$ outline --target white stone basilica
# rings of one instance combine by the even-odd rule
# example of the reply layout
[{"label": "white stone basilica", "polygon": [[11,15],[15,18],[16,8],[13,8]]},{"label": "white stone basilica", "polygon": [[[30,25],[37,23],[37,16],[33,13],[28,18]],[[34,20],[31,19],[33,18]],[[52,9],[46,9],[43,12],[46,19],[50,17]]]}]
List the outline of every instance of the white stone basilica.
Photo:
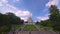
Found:
[{"label": "white stone basilica", "polygon": [[28,17],[27,22],[29,22],[24,24],[35,24],[32,19],[31,17],[32,16]]},{"label": "white stone basilica", "polygon": [[27,20],[29,24],[32,24],[33,22],[32,18],[30,17],[29,16]]}]

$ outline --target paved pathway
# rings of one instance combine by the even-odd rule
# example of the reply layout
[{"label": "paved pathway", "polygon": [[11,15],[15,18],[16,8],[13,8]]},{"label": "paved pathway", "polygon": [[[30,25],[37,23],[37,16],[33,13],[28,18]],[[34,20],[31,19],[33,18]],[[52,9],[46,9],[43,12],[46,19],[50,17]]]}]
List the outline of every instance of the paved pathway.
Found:
[{"label": "paved pathway", "polygon": [[[39,31],[32,31],[31,34],[58,34],[53,31],[52,30],[46,31],[44,29],[40,29],[38,26],[34,25]],[[25,31],[21,30],[23,31],[15,31],[15,34],[29,34],[29,31]],[[13,34],[13,31],[11,31],[7,34]],[[24,24],[24,26],[23,29],[25,26]]]},{"label": "paved pathway", "polygon": [[[32,31],[31,34],[57,34],[57,33],[50,31],[41,30],[39,31]],[[29,31],[19,31],[17,32],[16,30],[15,34],[29,34]],[[7,33],[9,34],[13,34],[12,30],[11,32]]]}]

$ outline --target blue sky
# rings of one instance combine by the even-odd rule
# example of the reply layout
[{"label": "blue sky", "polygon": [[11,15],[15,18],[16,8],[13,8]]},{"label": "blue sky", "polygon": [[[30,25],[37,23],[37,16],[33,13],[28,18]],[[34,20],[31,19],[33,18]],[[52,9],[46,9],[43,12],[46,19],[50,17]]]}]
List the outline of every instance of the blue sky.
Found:
[{"label": "blue sky", "polygon": [[0,12],[4,14],[7,12],[11,12],[15,14],[17,15],[15,16],[18,16],[22,19],[26,21],[30,15],[32,17],[33,21],[38,21],[50,19],[49,18],[48,14],[49,16],[49,8],[51,5],[55,5],[59,7],[60,7],[59,2],[60,4],[60,0],[0,0]]}]

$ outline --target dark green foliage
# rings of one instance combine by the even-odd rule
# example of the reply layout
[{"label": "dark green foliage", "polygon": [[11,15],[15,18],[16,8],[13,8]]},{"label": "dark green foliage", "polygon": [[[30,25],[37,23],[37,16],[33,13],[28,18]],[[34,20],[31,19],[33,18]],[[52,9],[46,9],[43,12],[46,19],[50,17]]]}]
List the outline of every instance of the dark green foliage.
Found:
[{"label": "dark green foliage", "polygon": [[50,26],[49,20],[44,20],[46,21],[41,21],[40,25],[46,26]]},{"label": "dark green foliage", "polygon": [[58,12],[60,12],[58,8],[57,7],[52,5],[50,8],[50,19],[52,26],[54,30],[60,31],[60,13]]},{"label": "dark green foliage", "polygon": [[10,13],[6,13],[6,15],[8,15],[10,19],[10,23],[13,24],[21,24],[21,20],[22,21],[19,17],[15,16],[15,14],[8,12]]},{"label": "dark green foliage", "polygon": [[60,12],[58,8],[54,5],[51,5],[50,10],[49,8],[50,12],[49,19],[44,21],[42,21],[41,20],[40,25],[44,26],[48,26],[53,28],[54,31],[59,31],[60,33]]},{"label": "dark green foliage", "polygon": [[15,16],[15,14],[8,12],[10,13],[2,14],[0,12],[0,32],[6,32],[10,30],[11,30],[11,25],[16,25],[23,24],[24,20],[21,20],[19,17]]},{"label": "dark green foliage", "polygon": [[24,20],[21,20],[21,24],[25,23],[24,22]]},{"label": "dark green foliage", "polygon": [[1,27],[0,28],[0,32],[8,32],[9,31],[11,27],[9,26],[3,26]]},{"label": "dark green foliage", "polygon": [[28,23],[28,21],[25,21],[25,23]]},{"label": "dark green foliage", "polygon": [[37,21],[36,24],[37,24],[41,23]]}]

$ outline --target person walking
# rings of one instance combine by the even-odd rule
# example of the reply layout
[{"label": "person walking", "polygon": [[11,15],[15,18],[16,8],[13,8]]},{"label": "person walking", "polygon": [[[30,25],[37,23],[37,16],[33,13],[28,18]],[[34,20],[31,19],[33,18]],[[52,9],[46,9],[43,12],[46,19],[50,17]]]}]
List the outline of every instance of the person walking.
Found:
[{"label": "person walking", "polygon": [[31,34],[31,30],[30,29],[29,34]]}]

